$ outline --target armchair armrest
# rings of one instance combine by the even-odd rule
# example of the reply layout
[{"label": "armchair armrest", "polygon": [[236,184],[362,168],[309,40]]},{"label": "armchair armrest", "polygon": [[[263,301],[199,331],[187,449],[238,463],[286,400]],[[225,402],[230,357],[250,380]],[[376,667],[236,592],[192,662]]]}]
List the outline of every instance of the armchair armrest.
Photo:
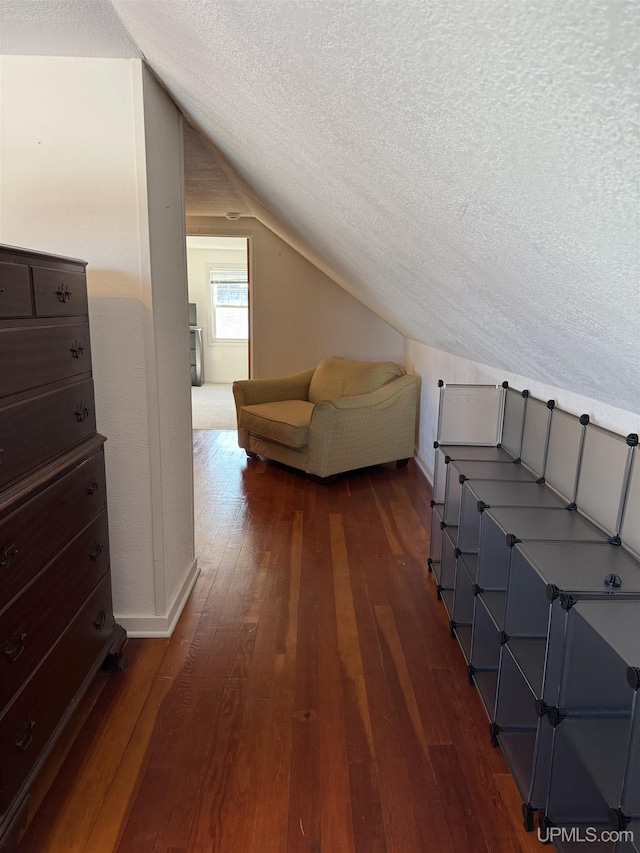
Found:
[{"label": "armchair armrest", "polygon": [[243,380],[233,382],[232,387],[238,424],[238,445],[248,450],[249,446],[249,436],[247,431],[239,425],[238,412],[243,406],[287,400],[307,400],[309,387],[315,368],[311,368],[305,371],[283,377]]},{"label": "armchair armrest", "polygon": [[312,414],[309,431],[308,472],[324,478],[340,471],[350,470],[412,457],[414,453],[419,377],[412,375],[405,375],[391,381],[376,391],[366,394],[318,402]]},{"label": "armchair armrest", "polygon": [[233,381],[232,388],[237,408],[248,405],[294,399],[307,400],[310,382],[315,369],[311,369],[284,377]]}]

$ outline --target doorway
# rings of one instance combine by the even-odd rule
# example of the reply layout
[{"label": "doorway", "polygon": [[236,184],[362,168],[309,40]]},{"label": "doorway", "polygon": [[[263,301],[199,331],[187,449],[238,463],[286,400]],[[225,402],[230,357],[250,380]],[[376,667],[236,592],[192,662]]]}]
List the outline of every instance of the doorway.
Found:
[{"label": "doorway", "polygon": [[192,421],[194,429],[235,429],[235,408],[231,387],[232,381],[249,378],[250,333],[249,238],[245,236],[197,236],[186,237],[192,385]]},{"label": "doorway", "polygon": [[249,375],[249,344],[250,334],[249,311],[249,237],[205,236],[187,236],[187,268],[189,295],[189,303],[195,306],[195,325],[202,329],[203,349],[203,370],[205,382],[232,382],[236,379],[247,379]]}]

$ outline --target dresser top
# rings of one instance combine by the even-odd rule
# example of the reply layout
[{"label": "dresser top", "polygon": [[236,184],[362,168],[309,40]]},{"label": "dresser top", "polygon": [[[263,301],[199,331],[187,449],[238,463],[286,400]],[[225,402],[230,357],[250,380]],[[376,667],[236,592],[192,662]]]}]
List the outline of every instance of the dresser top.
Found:
[{"label": "dresser top", "polygon": [[25,257],[33,258],[39,261],[46,260],[59,261],[80,264],[86,267],[87,261],[81,259],[34,250],[21,247],[12,246],[4,244],[0,244],[0,257],[4,255],[18,255]]}]

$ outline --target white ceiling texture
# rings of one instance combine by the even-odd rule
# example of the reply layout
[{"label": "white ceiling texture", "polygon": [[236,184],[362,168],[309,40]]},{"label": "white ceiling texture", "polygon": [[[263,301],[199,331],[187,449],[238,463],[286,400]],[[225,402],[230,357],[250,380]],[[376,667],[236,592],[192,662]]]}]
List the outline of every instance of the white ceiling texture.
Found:
[{"label": "white ceiling texture", "polygon": [[207,211],[207,159],[214,151],[213,194],[262,218],[406,337],[632,411],[640,411],[640,290],[638,45],[640,41],[640,5],[634,0],[70,0],[2,0],[3,52],[113,56],[142,55],[207,143],[190,134],[187,143],[187,186],[194,213]]}]

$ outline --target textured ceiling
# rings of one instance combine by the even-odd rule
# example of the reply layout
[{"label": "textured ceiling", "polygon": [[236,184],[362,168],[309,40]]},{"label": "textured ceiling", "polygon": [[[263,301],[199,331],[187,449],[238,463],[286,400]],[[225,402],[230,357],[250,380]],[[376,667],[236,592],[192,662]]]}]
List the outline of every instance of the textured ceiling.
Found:
[{"label": "textured ceiling", "polygon": [[[48,8],[95,10],[114,50],[131,47],[120,23],[184,112],[221,154],[220,182],[233,169],[248,204],[405,336],[462,356],[581,393],[633,411],[639,411],[640,313],[638,198],[638,78],[639,6],[635,0],[168,0],[111,0],[119,21],[104,2],[3,2],[3,10],[24,7],[45,26]],[[14,26],[7,41],[12,52],[46,52]],[[90,32],[86,55],[96,55],[95,38]]]},{"label": "textured ceiling", "polygon": [[222,216],[229,212],[234,212],[246,215],[252,215],[252,210],[236,188],[232,171],[222,167],[222,159],[213,146],[195,130],[185,123],[184,131],[185,206],[188,216]]}]

